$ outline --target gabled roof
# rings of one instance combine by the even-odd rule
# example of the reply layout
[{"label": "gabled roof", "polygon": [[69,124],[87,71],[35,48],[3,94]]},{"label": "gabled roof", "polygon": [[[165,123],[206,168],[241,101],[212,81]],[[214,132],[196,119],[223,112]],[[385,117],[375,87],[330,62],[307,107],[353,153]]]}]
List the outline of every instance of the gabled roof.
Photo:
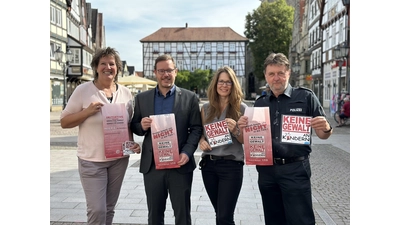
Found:
[{"label": "gabled roof", "polygon": [[152,34],[140,40],[140,42],[177,42],[177,41],[181,42],[188,41],[186,42],[201,41],[248,41],[247,38],[240,35],[234,31],[229,27],[189,27],[185,27],[165,28],[161,28]]}]

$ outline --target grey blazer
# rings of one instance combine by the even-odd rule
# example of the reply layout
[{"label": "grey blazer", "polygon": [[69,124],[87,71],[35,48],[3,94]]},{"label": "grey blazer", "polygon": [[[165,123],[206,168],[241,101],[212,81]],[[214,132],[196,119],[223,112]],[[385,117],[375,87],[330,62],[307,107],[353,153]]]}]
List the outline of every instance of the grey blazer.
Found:
[{"label": "grey blazer", "polygon": [[[182,88],[176,87],[175,99],[173,111],[175,115],[176,125],[178,138],[179,152],[185,151],[189,156],[189,162],[176,170],[182,173],[192,172],[196,167],[196,163],[193,155],[196,150],[203,131],[199,103],[198,99],[194,92]],[[148,131],[143,131],[140,123],[143,117],[149,117],[150,115],[154,115],[154,99],[156,92],[155,88],[136,95],[135,100],[134,114],[130,126],[131,131],[140,136],[144,136],[141,152],[140,172],[145,174],[145,173],[149,172],[151,165],[154,164],[154,160],[150,128]]]}]

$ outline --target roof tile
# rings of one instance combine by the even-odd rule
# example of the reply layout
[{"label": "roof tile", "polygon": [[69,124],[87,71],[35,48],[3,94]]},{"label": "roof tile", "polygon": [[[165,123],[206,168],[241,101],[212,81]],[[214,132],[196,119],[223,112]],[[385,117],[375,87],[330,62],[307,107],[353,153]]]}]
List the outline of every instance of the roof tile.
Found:
[{"label": "roof tile", "polygon": [[247,38],[240,35],[234,31],[229,27],[177,27],[175,28],[161,28],[152,34],[140,40],[140,42],[156,42],[160,41],[165,42],[175,42],[179,41],[181,42],[186,41],[190,42],[195,41],[248,41]]}]

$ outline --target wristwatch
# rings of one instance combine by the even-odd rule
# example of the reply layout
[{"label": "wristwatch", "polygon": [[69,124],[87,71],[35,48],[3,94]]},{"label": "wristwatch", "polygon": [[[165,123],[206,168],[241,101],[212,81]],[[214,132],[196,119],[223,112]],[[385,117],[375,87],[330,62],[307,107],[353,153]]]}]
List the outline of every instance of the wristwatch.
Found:
[{"label": "wristwatch", "polygon": [[330,124],[330,129],[326,131],[322,131],[325,133],[330,133],[332,130],[332,126]]}]

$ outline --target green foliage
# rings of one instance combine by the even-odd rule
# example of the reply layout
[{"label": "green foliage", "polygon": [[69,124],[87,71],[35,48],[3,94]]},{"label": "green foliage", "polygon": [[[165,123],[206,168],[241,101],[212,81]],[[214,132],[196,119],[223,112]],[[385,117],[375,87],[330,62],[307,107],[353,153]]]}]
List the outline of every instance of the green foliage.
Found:
[{"label": "green foliage", "polygon": [[191,72],[187,70],[179,70],[175,80],[175,83],[177,86],[185,88],[189,90],[198,90],[203,89],[203,90],[207,89],[209,83],[212,77],[212,71],[210,70],[202,70],[198,69],[193,72]]},{"label": "green foliage", "polygon": [[189,70],[179,70],[177,75],[175,79],[175,83],[177,86],[189,89],[188,87],[190,86],[189,80],[191,75]]},{"label": "green foliage", "polygon": [[287,5],[286,0],[277,0],[272,3],[265,1],[256,9],[246,15],[245,31],[244,33],[247,38],[250,39],[249,47],[254,58],[254,73],[258,79],[264,79],[263,70],[263,64],[266,57],[272,52],[279,53],[283,53],[288,56],[292,35],[294,15],[294,7]]}]

